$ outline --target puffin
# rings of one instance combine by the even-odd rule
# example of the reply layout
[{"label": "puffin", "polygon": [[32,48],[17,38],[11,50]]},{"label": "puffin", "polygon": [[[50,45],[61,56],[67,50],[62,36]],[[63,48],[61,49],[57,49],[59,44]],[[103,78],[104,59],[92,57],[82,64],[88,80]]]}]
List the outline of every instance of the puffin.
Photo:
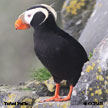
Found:
[{"label": "puffin", "polygon": [[[44,4],[38,4],[34,6],[26,10],[26,11],[21,14],[15,22],[15,26],[16,30],[24,30],[28,29],[32,26],[34,30],[33,38],[34,42],[34,50],[36,54],[36,55],[44,66],[47,68],[53,77],[54,81],[56,84],[55,92],[54,96],[39,102],[59,101],[66,101],[71,99],[72,92],[74,87],[78,81],[81,75],[82,68],[85,62],[88,61],[87,53],[81,44],[71,36],[59,27],[58,27],[56,23],[57,17],[57,13],[50,5]],[[67,96],[63,97],[62,98],[59,94],[60,88],[60,83],[62,80],[66,80],[69,85],[69,92]]]}]

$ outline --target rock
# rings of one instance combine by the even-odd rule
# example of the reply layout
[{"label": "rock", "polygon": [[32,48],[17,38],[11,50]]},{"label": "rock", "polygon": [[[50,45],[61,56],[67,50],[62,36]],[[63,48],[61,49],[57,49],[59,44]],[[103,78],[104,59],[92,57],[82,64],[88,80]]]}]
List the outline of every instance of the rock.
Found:
[{"label": "rock", "polygon": [[[84,64],[83,71],[81,72],[81,76],[78,82],[74,88],[71,99],[71,106],[74,105],[81,105],[88,104],[90,102],[96,102],[98,104],[99,102],[104,104],[105,108],[107,108],[108,104],[107,105],[104,103],[108,102],[108,36],[104,38],[95,49],[93,55],[93,57],[88,62]],[[76,108],[78,107],[73,107]],[[86,108],[85,106],[84,108]]]},{"label": "rock", "polygon": [[[8,93],[8,91],[5,93],[0,93],[0,108],[19,108],[19,106],[22,107],[29,108],[27,107],[32,107],[35,101],[36,98],[37,100],[38,96],[32,92],[28,91],[17,91],[13,90],[15,91],[9,91]],[[10,103],[11,101],[11,105],[9,105]],[[22,104],[24,105],[21,105]]]},{"label": "rock", "polygon": [[105,103],[102,105],[73,105],[69,108],[108,108],[108,102],[107,104]]},{"label": "rock", "polygon": [[[50,96],[54,95],[54,90],[53,92],[49,91],[47,87],[44,83],[45,82],[40,82],[35,80],[31,80],[26,82],[25,83],[25,84],[17,86],[17,88],[16,89],[20,91],[23,90],[28,91],[26,90],[33,91],[35,93],[37,94],[35,95],[42,96]],[[52,86],[54,86],[53,84]]]},{"label": "rock", "polygon": [[[54,94],[55,84],[53,78],[51,78],[48,80],[43,82],[39,82],[35,80],[31,80],[26,82],[21,83],[15,86],[3,85],[0,86],[0,108],[4,107],[2,108],[6,107],[5,103],[7,102],[11,102],[15,104],[16,101],[17,102],[23,103],[22,102],[24,103],[25,102],[29,105],[22,105],[22,107],[26,108],[30,108],[36,104],[37,106],[38,102],[37,104],[38,101],[36,100],[40,100],[38,99],[41,95],[42,96],[44,97],[40,99],[43,99],[44,99],[45,96],[53,96]],[[64,82],[61,82],[61,86],[60,95],[67,95],[69,89],[66,85],[66,81],[62,81]],[[11,108],[19,108],[19,106],[17,104],[16,102],[16,104],[17,105],[10,106],[10,105],[6,108],[10,107]],[[68,107],[67,101],[66,104],[64,103],[61,104],[61,107],[62,108],[62,106],[66,106],[67,105]],[[60,106],[60,103],[56,104],[56,103],[51,104],[55,106],[57,105]],[[39,102],[39,105],[40,106],[43,106],[41,105],[40,104]]]},{"label": "rock", "polygon": [[94,11],[93,12],[90,18],[89,19],[87,24],[81,35],[79,39],[79,41],[84,47],[88,54],[91,52],[93,52],[93,50],[99,43],[108,33],[108,1],[106,0],[97,0]]},{"label": "rock", "polygon": [[70,34],[76,39],[78,39],[84,28],[88,19],[90,16],[94,8],[95,2],[97,0],[66,0],[64,3],[62,10],[62,14],[61,12],[62,17],[62,21],[64,30],[68,32]]},{"label": "rock", "polygon": [[[39,82],[35,80],[25,82],[25,84],[21,86],[18,87],[18,89],[26,90],[27,89],[35,91],[37,95],[42,96],[53,96],[54,94],[55,88],[55,84],[53,78],[51,77],[50,79],[42,82]],[[67,84],[66,86],[66,81],[64,80],[59,84],[61,84],[60,95],[62,96],[67,95],[69,90],[69,86]]]},{"label": "rock", "polygon": [[[37,81],[27,81],[27,82],[19,84],[16,86],[6,86],[2,85],[0,88],[0,108],[19,108],[19,105],[18,104],[23,104],[25,105],[20,105],[21,107],[22,108],[22,107],[25,108],[31,108],[33,105],[35,101],[35,100],[39,98],[39,94],[37,94],[43,90],[44,89],[40,89],[44,86],[42,85],[39,86],[38,83],[39,84]],[[34,86],[38,88],[37,90],[39,90],[39,92],[35,92],[37,91],[33,89],[35,88],[31,88],[28,86],[32,85],[34,85],[32,84],[37,84],[37,87],[36,85]],[[10,101],[12,103],[15,105],[6,105],[9,104]],[[47,87],[45,88],[47,89]],[[47,91],[49,90],[45,90]]]},{"label": "rock", "polygon": [[[63,80],[60,84],[61,88],[60,86],[60,95],[63,96],[67,95],[69,90],[69,86],[67,84],[65,80]],[[54,93],[55,88],[55,84],[53,78],[52,77],[48,80],[43,82],[43,85],[44,83],[47,87],[49,91]],[[47,94],[46,96],[48,96]],[[54,94],[53,93],[53,95],[54,95]]]},{"label": "rock", "polygon": [[[70,101],[62,102],[50,102],[38,103],[37,100],[33,107],[34,108],[69,108],[70,104]],[[50,97],[40,97],[38,101],[43,100],[48,98]]]}]

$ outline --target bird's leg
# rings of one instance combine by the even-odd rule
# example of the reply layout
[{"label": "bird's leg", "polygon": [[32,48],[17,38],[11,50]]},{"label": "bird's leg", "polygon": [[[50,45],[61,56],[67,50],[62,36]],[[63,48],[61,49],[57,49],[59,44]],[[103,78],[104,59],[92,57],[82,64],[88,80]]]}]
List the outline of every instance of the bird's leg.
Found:
[{"label": "bird's leg", "polygon": [[52,97],[43,101],[39,101],[42,103],[42,102],[46,102],[53,101],[57,99],[60,99],[59,92],[60,88],[60,84],[56,83],[56,86],[55,95]]},{"label": "bird's leg", "polygon": [[62,99],[58,98],[60,99],[55,99],[55,101],[67,101],[71,99],[72,89],[73,91],[73,87],[74,86],[70,85],[70,89],[68,94],[67,97],[66,97]]}]

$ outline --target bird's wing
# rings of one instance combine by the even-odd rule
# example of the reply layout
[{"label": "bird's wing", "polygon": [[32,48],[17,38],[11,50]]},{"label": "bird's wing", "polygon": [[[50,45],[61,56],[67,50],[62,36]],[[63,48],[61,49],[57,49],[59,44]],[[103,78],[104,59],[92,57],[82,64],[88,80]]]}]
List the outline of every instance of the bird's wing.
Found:
[{"label": "bird's wing", "polygon": [[60,29],[57,30],[60,31],[56,33],[59,33],[57,35],[63,39],[61,40],[65,40],[63,41],[64,43],[63,42],[64,46],[62,48],[61,53],[64,54],[65,54],[65,57],[67,55],[71,58],[69,59],[74,58],[77,60],[79,60],[83,62],[86,62],[88,59],[86,52],[82,45],[80,43],[67,33]]}]

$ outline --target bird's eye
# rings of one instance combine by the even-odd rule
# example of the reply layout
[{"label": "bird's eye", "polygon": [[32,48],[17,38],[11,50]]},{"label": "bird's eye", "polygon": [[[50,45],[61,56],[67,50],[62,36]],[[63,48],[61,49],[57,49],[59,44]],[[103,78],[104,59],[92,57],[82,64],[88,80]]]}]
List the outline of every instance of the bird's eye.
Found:
[{"label": "bird's eye", "polygon": [[31,15],[29,14],[26,16],[31,17]]}]

